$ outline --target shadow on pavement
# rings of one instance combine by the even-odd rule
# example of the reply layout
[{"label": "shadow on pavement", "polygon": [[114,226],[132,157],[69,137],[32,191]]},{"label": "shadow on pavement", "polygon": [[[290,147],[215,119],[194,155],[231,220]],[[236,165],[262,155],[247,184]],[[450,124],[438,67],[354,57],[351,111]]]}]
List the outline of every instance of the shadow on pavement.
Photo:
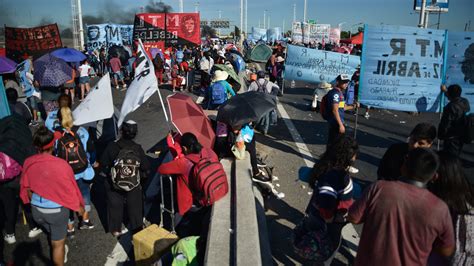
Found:
[{"label": "shadow on pavement", "polygon": [[[42,263],[42,265],[50,265],[51,263],[49,254],[43,254],[43,250],[49,250],[49,248],[43,249],[41,241],[38,239],[32,242],[22,242],[16,245],[15,250],[14,248],[13,255],[14,265],[35,265],[38,261]],[[32,259],[33,257],[36,258],[33,263]]]}]

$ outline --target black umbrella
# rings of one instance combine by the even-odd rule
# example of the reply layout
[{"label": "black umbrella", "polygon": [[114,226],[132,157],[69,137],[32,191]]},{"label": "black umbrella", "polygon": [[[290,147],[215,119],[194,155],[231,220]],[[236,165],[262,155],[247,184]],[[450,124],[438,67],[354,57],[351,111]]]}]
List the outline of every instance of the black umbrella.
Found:
[{"label": "black umbrella", "polygon": [[238,128],[243,125],[250,122],[256,122],[266,114],[276,107],[276,97],[272,95],[260,92],[253,91],[240,94],[230,98],[227,102],[219,107],[217,117],[217,121],[223,122],[235,128]]}]

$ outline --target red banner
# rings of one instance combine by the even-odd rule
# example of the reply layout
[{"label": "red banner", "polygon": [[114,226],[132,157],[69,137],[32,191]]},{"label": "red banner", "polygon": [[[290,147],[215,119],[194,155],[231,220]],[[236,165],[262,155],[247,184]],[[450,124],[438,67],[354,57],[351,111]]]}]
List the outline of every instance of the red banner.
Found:
[{"label": "red banner", "polygon": [[62,46],[59,30],[57,24],[48,25],[32,28],[19,28],[5,27],[6,53],[7,57],[19,63],[29,56],[33,56],[35,59],[48,52],[54,49],[63,47]]},{"label": "red banner", "polygon": [[135,15],[134,32],[134,42],[139,38],[141,39],[147,51],[151,48],[161,48],[180,45],[194,46],[200,44],[200,17],[198,13],[144,13]]}]

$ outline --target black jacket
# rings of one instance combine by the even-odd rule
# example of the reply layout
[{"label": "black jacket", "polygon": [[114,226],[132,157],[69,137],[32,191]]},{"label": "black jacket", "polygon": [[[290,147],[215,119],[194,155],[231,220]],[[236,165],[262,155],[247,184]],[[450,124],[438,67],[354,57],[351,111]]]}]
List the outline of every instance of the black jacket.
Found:
[{"label": "black jacket", "polygon": [[438,128],[438,138],[443,140],[455,137],[462,137],[465,131],[464,124],[464,118],[466,113],[470,111],[470,107],[469,103],[467,99],[460,97],[458,97],[453,99],[444,107],[442,116],[441,121]]}]

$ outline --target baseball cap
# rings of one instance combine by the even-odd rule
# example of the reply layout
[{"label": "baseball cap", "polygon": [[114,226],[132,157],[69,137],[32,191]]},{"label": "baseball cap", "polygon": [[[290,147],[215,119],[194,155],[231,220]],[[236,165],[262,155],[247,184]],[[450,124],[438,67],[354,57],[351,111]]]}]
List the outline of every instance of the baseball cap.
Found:
[{"label": "baseball cap", "polygon": [[336,81],[349,82],[350,82],[350,78],[349,75],[345,74],[339,74],[341,75],[337,76]]}]

